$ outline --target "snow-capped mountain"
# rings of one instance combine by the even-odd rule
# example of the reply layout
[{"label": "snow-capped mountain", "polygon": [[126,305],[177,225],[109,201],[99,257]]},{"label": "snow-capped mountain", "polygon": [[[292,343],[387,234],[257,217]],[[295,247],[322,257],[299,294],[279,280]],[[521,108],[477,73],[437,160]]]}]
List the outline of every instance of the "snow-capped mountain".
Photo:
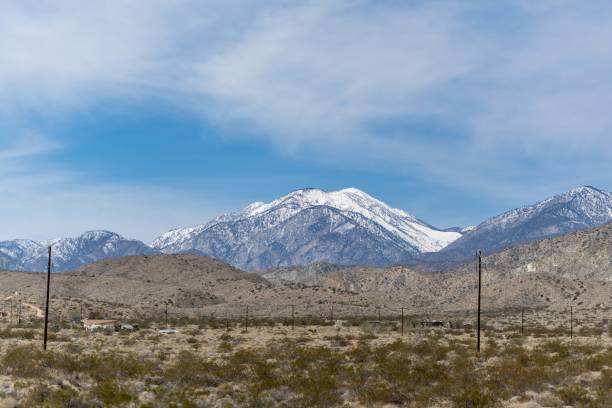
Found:
[{"label": "snow-capped mountain", "polygon": [[169,231],[154,241],[152,246],[166,253],[196,251],[207,254],[241,268],[250,270],[293,265],[300,265],[321,261],[339,264],[384,265],[398,263],[424,252],[438,251],[462,235],[457,232],[442,231],[431,226],[399,209],[395,209],[357,189],[350,188],[328,193],[318,189],[304,189],[295,191],[269,203],[256,202],[235,213],[224,214],[203,225]]},{"label": "snow-capped mountain", "polygon": [[612,221],[612,193],[589,186],[582,186],[544,200],[535,204],[524,207],[514,209],[492,218],[467,231],[463,236],[436,254],[427,257],[435,260],[454,261],[464,261],[473,258],[476,250],[480,249],[487,254],[498,251],[510,246],[517,244],[564,234],[576,230],[596,227]]},{"label": "snow-capped mountain", "polygon": [[95,262],[99,260],[116,257],[132,255],[158,253],[158,251],[139,241],[124,238],[117,234],[106,231],[89,231],[76,238],[69,238],[59,239],[47,242],[40,242],[29,240],[16,240],[0,242],[0,269],[5,269],[31,271],[46,271],[48,258],[47,246],[52,245],[53,251],[53,271],[64,271],[73,269],[84,264]]}]

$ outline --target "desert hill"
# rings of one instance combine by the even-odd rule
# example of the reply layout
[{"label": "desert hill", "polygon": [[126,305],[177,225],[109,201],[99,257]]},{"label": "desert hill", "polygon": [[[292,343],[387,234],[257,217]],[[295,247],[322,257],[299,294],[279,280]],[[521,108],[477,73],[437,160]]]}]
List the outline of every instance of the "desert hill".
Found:
[{"label": "desert hill", "polygon": [[[498,253],[486,257],[486,264],[489,269],[502,273],[527,274],[534,274],[542,272],[569,279],[596,280],[612,281],[612,222],[597,228],[577,231],[558,237],[545,239],[526,244],[508,248]],[[471,267],[463,266],[458,270],[465,270]]]},{"label": "desert hill", "polygon": [[[424,272],[407,266],[385,267],[341,267],[324,263],[301,267],[289,267],[263,271],[259,275],[242,271],[212,258],[190,254],[159,254],[130,256],[105,260],[52,276],[52,309],[66,318],[72,316],[84,305],[86,313],[149,317],[160,316],[167,302],[173,316],[240,316],[248,305],[252,317],[288,316],[293,304],[302,315],[328,316],[332,305],[338,314],[362,315],[369,314],[397,315],[402,307],[411,313],[428,313],[442,311],[469,311],[474,309],[477,278],[474,262],[443,273]],[[612,223],[595,229],[575,232],[567,235],[509,248],[499,253],[484,257],[483,284],[483,306],[487,311],[522,307],[561,310],[570,306],[586,309],[609,310],[612,304],[611,241]],[[0,272],[0,299],[22,299],[32,304],[42,305],[44,301],[45,273]]]}]

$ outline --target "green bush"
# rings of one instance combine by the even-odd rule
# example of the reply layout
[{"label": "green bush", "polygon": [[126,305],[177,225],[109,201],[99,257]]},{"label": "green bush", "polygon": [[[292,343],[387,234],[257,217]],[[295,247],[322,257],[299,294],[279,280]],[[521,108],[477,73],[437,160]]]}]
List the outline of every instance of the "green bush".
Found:
[{"label": "green bush", "polygon": [[91,396],[103,402],[107,406],[117,407],[126,405],[131,402],[137,400],[137,397],[132,389],[126,385],[112,380],[105,380],[94,385],[91,391]]}]

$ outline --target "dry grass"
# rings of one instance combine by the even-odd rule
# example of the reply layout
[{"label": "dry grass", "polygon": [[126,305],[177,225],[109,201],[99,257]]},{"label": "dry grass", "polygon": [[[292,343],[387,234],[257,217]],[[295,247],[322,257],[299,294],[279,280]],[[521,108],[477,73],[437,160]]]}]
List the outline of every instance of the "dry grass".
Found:
[{"label": "dry grass", "polygon": [[441,329],[409,329],[403,337],[397,331],[360,325],[339,328],[331,326],[300,326],[295,329],[269,324],[244,330],[191,324],[170,335],[160,335],[151,328],[132,333],[92,334],[70,329],[60,330],[46,352],[41,351],[38,331],[30,329],[2,329],[0,343],[0,378],[8,379],[12,391],[0,398],[13,398],[24,406],[140,406],[145,407],[188,406],[317,407],[350,406],[381,407],[386,404],[401,407],[515,407],[528,402],[533,406],[609,407],[612,396],[612,342],[607,332],[569,339],[553,328],[523,337],[510,330],[487,330],[480,355],[475,353],[473,331]]}]

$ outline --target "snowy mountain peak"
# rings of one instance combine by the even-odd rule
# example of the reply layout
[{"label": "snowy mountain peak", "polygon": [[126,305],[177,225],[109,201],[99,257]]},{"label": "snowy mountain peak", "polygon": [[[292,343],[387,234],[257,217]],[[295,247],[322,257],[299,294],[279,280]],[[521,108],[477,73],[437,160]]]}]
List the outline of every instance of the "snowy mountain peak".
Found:
[{"label": "snowy mountain peak", "polygon": [[478,228],[490,226],[497,226],[502,228],[514,226],[517,223],[523,223],[527,222],[539,214],[550,212],[557,212],[558,217],[567,218],[567,221],[573,221],[584,225],[584,227],[594,227],[603,224],[612,220],[612,194],[608,192],[600,190],[590,186],[581,186],[551,197],[532,205],[517,208],[492,218],[479,225]]},{"label": "snowy mountain peak", "polygon": [[84,264],[113,257],[143,254],[151,254],[159,252],[139,241],[126,239],[113,232],[102,230],[95,230],[86,232],[75,238],[63,238],[42,242],[27,240],[17,240],[0,242],[0,269],[11,269],[33,271],[45,271],[48,257],[47,248],[50,244],[53,248],[53,261],[54,271],[63,271],[75,268]]},{"label": "snowy mountain peak", "polygon": [[111,231],[103,230],[92,230],[84,233],[77,238],[87,240],[100,240],[107,239],[105,240],[112,239],[125,239],[120,235]]},{"label": "snowy mountain peak", "polygon": [[439,258],[451,257],[459,261],[469,258],[475,249],[481,249],[487,253],[491,253],[512,245],[563,234],[580,229],[597,227],[612,221],[612,193],[589,186],[581,186],[551,197],[531,205],[514,209],[489,219],[465,234],[438,254]]},{"label": "snowy mountain peak", "polygon": [[[336,191],[326,191],[314,188],[306,188],[291,192],[268,203],[256,202],[234,213],[220,215],[208,223],[193,227],[173,230],[162,235],[151,244],[163,252],[181,252],[195,250],[217,257],[235,266],[247,269],[302,263],[304,255],[292,254],[309,248],[308,261],[329,261],[349,263],[359,263],[356,257],[364,254],[332,254],[332,247],[341,245],[343,237],[358,233],[367,237],[362,245],[375,245],[395,253],[386,262],[392,263],[421,252],[437,251],[461,236],[458,232],[441,231],[398,209],[394,209],[357,188],[347,188]],[[286,239],[299,240],[291,251],[287,246]],[[369,256],[377,259],[378,264],[385,262],[374,250]],[[318,253],[317,241],[325,238],[326,243],[318,243],[327,248]],[[264,245],[264,236],[268,237],[268,242]],[[333,244],[328,240],[338,240]],[[353,261],[345,260],[353,256]],[[292,236],[278,238],[287,234]],[[341,260],[333,258],[342,256]]]}]

